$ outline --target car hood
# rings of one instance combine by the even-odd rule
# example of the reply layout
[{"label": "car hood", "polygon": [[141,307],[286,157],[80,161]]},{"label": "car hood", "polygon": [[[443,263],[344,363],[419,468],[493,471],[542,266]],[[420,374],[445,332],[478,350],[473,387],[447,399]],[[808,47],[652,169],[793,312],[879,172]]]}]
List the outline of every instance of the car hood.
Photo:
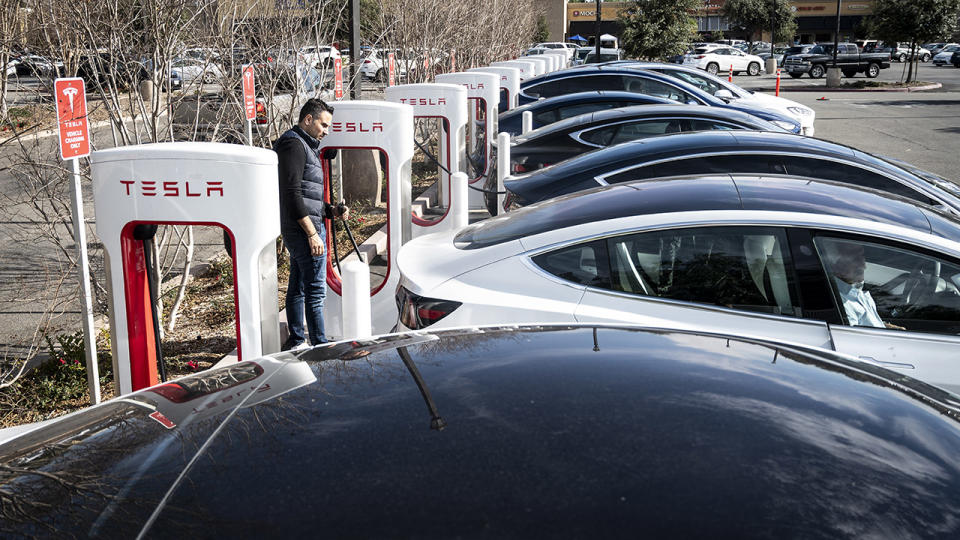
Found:
[{"label": "car hood", "polygon": [[[523,248],[519,241],[508,242],[485,249],[461,249],[456,247],[454,239],[461,231],[449,231],[420,237],[403,245],[397,256],[397,266],[401,274],[402,283],[414,293],[428,295],[430,290],[462,274],[522,252]],[[479,222],[470,227],[484,227],[486,222]],[[507,216],[491,219],[506,219]]]}]

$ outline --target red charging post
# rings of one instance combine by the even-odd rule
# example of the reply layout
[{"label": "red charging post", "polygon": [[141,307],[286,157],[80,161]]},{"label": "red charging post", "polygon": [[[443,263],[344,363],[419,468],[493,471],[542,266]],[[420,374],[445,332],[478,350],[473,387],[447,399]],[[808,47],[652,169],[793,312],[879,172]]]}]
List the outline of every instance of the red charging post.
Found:
[{"label": "red charging post", "polygon": [[343,87],[343,81],[342,62],[341,58],[334,58],[334,84],[335,100],[341,100],[344,94]]},{"label": "red charging post", "polygon": [[778,68],[776,72],[776,79],[775,96],[779,96],[781,80],[781,70]]},{"label": "red charging post", "polygon": [[247,121],[247,126],[248,144],[253,145],[252,124],[256,117],[256,106],[254,69],[252,65],[244,65],[242,68],[242,87],[245,116]]},{"label": "red charging post", "polygon": [[392,53],[388,53],[388,86],[393,86],[396,84],[395,73],[395,53],[391,52]]},{"label": "red charging post", "polygon": [[101,397],[99,383],[99,373],[93,321],[92,297],[90,284],[85,222],[80,181],[79,158],[89,156],[90,152],[90,141],[84,81],[80,78],[63,78],[54,80],[54,91],[57,114],[61,158],[72,162],[73,178],[71,199],[74,231],[77,244],[79,265],[80,283],[82,297],[84,340],[89,391],[92,404],[99,404]]}]

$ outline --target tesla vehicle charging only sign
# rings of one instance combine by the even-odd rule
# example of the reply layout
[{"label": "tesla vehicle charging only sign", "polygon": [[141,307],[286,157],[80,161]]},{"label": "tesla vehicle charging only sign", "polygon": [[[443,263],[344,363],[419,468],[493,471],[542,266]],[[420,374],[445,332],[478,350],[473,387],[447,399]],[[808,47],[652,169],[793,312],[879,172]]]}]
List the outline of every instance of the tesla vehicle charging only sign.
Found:
[{"label": "tesla vehicle charging only sign", "polygon": [[344,96],[343,87],[342,64],[342,60],[339,58],[334,58],[334,72],[335,82],[334,86],[335,94],[335,99],[339,100]]},{"label": "tesla vehicle charging only sign", "polygon": [[247,120],[252,121],[256,119],[255,91],[254,82],[254,70],[252,65],[244,65],[242,71],[242,85],[244,105],[245,114]]},{"label": "tesla vehicle charging only sign", "polygon": [[65,160],[76,158],[85,157],[90,154],[90,146],[84,81],[80,78],[62,78],[55,80],[54,89],[56,100],[61,157]]}]

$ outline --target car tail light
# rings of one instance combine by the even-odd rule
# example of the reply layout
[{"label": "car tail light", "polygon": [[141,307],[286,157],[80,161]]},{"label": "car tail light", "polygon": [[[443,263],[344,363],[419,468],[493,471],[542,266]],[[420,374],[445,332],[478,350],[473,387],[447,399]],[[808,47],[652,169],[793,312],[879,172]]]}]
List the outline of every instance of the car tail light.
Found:
[{"label": "car tail light", "polygon": [[700,59],[705,58],[705,55],[696,55],[692,57],[695,59]]},{"label": "car tail light", "polygon": [[255,106],[256,118],[256,124],[261,125],[265,125],[268,123],[267,114],[265,103],[262,99],[258,99]]},{"label": "car tail light", "polygon": [[524,164],[518,163],[512,163],[511,165],[512,173],[523,173],[530,172],[530,168],[529,170]]},{"label": "car tail light", "polygon": [[459,302],[424,297],[413,294],[401,285],[397,290],[396,297],[401,323],[408,328],[415,330],[425,328],[441,320],[463,304]]},{"label": "car tail light", "polygon": [[368,60],[370,59],[363,61],[363,64],[371,64],[373,63],[372,60]]}]

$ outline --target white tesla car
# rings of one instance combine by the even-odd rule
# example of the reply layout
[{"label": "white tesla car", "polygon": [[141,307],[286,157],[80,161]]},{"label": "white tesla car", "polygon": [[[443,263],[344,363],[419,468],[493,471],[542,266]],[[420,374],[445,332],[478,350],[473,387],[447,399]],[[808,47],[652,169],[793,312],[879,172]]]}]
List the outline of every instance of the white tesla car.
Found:
[{"label": "white tesla car", "polygon": [[718,175],[661,179],[609,186],[553,199],[466,227],[458,232],[424,236],[406,244],[397,256],[401,279],[397,292],[400,320],[397,328],[451,327],[487,324],[554,322],[609,322],[651,325],[680,324],[692,329],[744,333],[822,347],[865,358],[952,391],[960,391],[960,370],[956,369],[960,340],[960,242],[960,224],[933,208],[871,190],[804,178]]},{"label": "white tesla car", "polygon": [[734,74],[744,72],[752,76],[758,75],[764,71],[764,61],[759,56],[748,54],[733,47],[705,47],[696,48],[693,53],[684,56],[683,65],[702,69],[715,76],[719,72],[728,72],[732,70]]}]

